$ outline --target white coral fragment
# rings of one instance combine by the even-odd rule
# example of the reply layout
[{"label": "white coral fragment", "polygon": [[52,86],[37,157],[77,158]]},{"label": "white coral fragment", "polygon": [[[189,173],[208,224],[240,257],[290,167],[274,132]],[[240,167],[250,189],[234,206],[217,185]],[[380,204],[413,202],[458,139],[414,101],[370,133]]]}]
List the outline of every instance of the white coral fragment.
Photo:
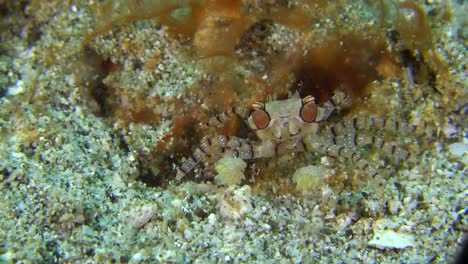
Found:
[{"label": "white coral fragment", "polygon": [[375,230],[373,239],[368,243],[369,246],[373,246],[380,249],[403,249],[409,247],[413,247],[415,243],[415,239],[413,235],[404,233],[397,232],[390,230]]},{"label": "white coral fragment", "polygon": [[125,218],[126,223],[137,229],[142,227],[148,223],[152,218],[157,210],[157,206],[155,205],[148,205],[150,206],[146,206],[132,209],[128,216]]},{"label": "white coral fragment", "polygon": [[467,163],[468,165],[468,144],[466,143],[461,142],[457,142],[449,145],[448,144],[448,149],[451,154],[456,157],[460,159],[460,161],[466,165]]},{"label": "white coral fragment", "polygon": [[218,198],[219,200],[218,207],[221,215],[225,218],[235,220],[239,220],[245,215],[249,213],[253,210],[251,203],[251,190],[249,186],[246,185],[240,188],[236,187],[230,187],[221,194],[220,193]]}]

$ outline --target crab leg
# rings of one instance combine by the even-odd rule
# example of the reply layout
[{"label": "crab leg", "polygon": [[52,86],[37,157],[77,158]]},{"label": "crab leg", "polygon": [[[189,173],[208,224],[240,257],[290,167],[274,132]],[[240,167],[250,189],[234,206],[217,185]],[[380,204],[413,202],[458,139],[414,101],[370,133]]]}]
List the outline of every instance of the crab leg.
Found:
[{"label": "crab leg", "polygon": [[385,119],[373,118],[368,121],[355,118],[355,119],[341,123],[335,126],[330,127],[328,130],[323,132],[324,145],[336,145],[349,148],[354,147],[352,148],[362,147],[370,144],[383,151],[386,155],[397,163],[401,162],[403,160],[408,160],[411,155],[408,151],[398,146],[393,142],[388,142],[374,133],[370,134],[362,133],[358,131],[366,127],[377,126],[380,128],[385,128]]},{"label": "crab leg", "polygon": [[[406,133],[421,134],[428,133],[428,127],[426,123],[422,123],[418,125],[412,125],[394,120],[374,117],[369,119],[357,118],[342,122],[321,132],[320,137],[308,137],[306,142],[308,147],[311,146],[315,149],[325,150],[328,155],[333,158],[342,158],[349,161],[360,169],[368,172],[371,176],[376,177],[378,166],[373,166],[363,159],[354,150],[368,145],[372,145],[376,147],[395,163],[397,164],[404,160],[414,162],[418,155],[414,156],[408,151],[400,147],[394,142],[389,142],[374,132],[377,130],[389,130],[396,133]],[[371,133],[363,133],[362,130],[366,130]]]},{"label": "crab leg", "polygon": [[366,171],[370,176],[374,178],[378,174],[378,170],[379,166],[374,165],[374,166],[370,164],[358,154],[351,149],[350,148],[336,145],[332,145],[324,149],[330,158],[337,159],[339,157],[350,162],[362,171]]},{"label": "crab leg", "polygon": [[250,141],[242,138],[221,135],[217,137],[204,137],[201,141],[200,146],[196,147],[192,155],[183,161],[183,164],[179,167],[176,179],[179,180],[185,176],[189,172],[200,162],[211,164],[223,156],[230,156],[243,159],[250,159],[254,158],[254,150]]},{"label": "crab leg", "polygon": [[249,113],[249,109],[242,107],[234,106],[229,109],[223,112],[208,120],[205,124],[206,126],[211,127],[222,127],[226,121],[230,119],[236,114],[243,118],[247,118]]},{"label": "crab leg", "polygon": [[322,105],[323,106],[319,107],[319,112],[317,116],[316,121],[322,121],[328,118],[331,113],[336,109],[341,110],[341,109],[349,107],[351,104],[351,99],[347,94],[342,91],[338,91],[340,92],[335,93],[333,97]]}]

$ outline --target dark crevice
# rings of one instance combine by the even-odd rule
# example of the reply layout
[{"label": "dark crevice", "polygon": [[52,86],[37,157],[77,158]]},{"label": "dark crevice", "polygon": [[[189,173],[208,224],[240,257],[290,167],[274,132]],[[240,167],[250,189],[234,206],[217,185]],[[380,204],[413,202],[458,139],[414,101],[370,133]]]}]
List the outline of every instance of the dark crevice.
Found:
[{"label": "dark crevice", "polygon": [[76,70],[76,74],[78,76],[78,81],[84,90],[83,96],[88,99],[87,103],[91,111],[96,115],[100,117],[107,118],[112,117],[114,110],[111,103],[112,93],[112,89],[106,85],[103,81],[109,74],[111,71],[115,70],[118,66],[110,61],[103,58],[95,51],[93,49],[86,47],[83,52],[83,64],[87,66]]},{"label": "dark crevice", "polygon": [[148,170],[146,170],[138,176],[136,180],[142,182],[148,186],[149,187],[159,187],[167,185],[167,183],[166,178],[159,174],[156,174]]},{"label": "dark crevice", "polygon": [[399,54],[400,61],[402,65],[410,70],[411,76],[415,84],[427,84],[434,88],[436,84],[436,71],[429,66],[425,61],[423,57],[418,53],[414,54],[411,50],[403,49]]},{"label": "dark crevice", "polygon": [[376,67],[384,57],[388,55],[385,49],[386,44],[383,38],[376,37],[372,40],[367,39],[363,36],[357,33],[350,33],[352,34],[334,36],[317,48],[310,49],[297,66],[294,71],[296,82],[289,88],[292,93],[298,92],[302,98],[309,95],[314,96],[317,102],[321,104],[330,99],[337,90],[344,89],[350,94],[354,96],[362,96],[366,91],[368,84],[379,79],[379,77]]},{"label": "dark crevice", "polygon": [[91,98],[95,100],[95,101],[99,107],[97,112],[94,114],[96,114],[101,117],[109,117],[111,116],[113,111],[108,99],[109,99],[110,93],[109,89],[101,80],[96,86],[91,89],[90,90],[90,94]]}]

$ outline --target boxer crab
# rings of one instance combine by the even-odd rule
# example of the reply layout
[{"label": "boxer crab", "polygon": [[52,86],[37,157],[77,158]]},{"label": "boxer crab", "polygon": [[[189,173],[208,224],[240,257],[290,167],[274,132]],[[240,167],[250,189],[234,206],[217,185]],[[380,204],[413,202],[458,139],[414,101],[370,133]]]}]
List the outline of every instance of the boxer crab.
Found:
[{"label": "boxer crab", "polygon": [[236,114],[243,118],[251,130],[255,133],[258,140],[254,140],[237,137],[220,135],[216,137],[206,136],[201,140],[201,144],[196,148],[191,156],[184,160],[177,173],[176,179],[180,180],[198,164],[203,162],[208,169],[205,174],[209,175],[214,163],[224,157],[233,157],[245,160],[274,157],[289,153],[297,153],[307,151],[311,151],[324,154],[332,159],[344,161],[352,164],[352,167],[373,177],[377,175],[380,167],[385,166],[385,162],[371,162],[367,159],[361,157],[362,150],[369,146],[381,151],[385,156],[385,160],[389,161],[395,165],[405,160],[411,163],[416,162],[417,155],[410,155],[414,152],[418,154],[418,146],[410,152],[406,150],[409,146],[401,140],[394,140],[381,133],[385,130],[396,133],[421,135],[434,132],[424,121],[413,125],[398,120],[375,117],[353,118],[331,125],[327,125],[324,129],[320,129],[322,124],[335,109],[339,110],[350,106],[351,101],[347,94],[339,90],[329,101],[319,106],[311,95],[301,99],[297,94],[288,99],[271,101],[265,104],[259,103],[252,104],[250,109],[235,106],[209,120],[206,125],[210,127],[221,127],[225,122]]},{"label": "boxer crab", "polygon": [[194,168],[198,163],[203,162],[210,166],[225,155],[246,160],[248,159],[267,158],[288,153],[295,153],[316,149],[315,141],[321,123],[337,108],[343,108],[350,105],[350,99],[345,93],[340,91],[333,96],[330,100],[320,106],[315,101],[314,97],[308,96],[302,99],[297,94],[286,100],[270,101],[265,104],[259,103],[252,104],[251,109],[239,107],[234,107],[209,120],[206,125],[210,127],[217,126],[222,126],[224,122],[236,114],[243,117],[250,129],[254,131],[259,140],[255,141],[241,138],[221,135],[217,137],[205,136],[201,141],[200,146],[196,148],[191,156],[185,159],[177,174],[178,181]]}]

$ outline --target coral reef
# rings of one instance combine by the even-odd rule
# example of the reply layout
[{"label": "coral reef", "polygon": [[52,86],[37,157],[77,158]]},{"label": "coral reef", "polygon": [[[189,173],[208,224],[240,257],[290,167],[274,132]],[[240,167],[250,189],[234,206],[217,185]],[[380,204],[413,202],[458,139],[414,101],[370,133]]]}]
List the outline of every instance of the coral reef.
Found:
[{"label": "coral reef", "polygon": [[[356,262],[401,263],[445,263],[453,261],[466,237],[468,224],[467,131],[467,5],[464,1],[419,0],[339,1],[307,0],[214,0],[22,1],[0,0],[0,263],[60,263],[235,262],[352,263]],[[343,129],[343,135],[383,139],[396,148],[383,148],[383,144],[352,145],[352,150],[367,163],[317,152],[290,153],[272,158],[246,162],[227,157],[217,160],[218,178],[199,169],[181,181],[175,181],[177,168],[204,136],[223,135],[255,140],[240,118],[226,119],[222,128],[203,126],[215,116],[236,106],[247,107],[255,102],[283,101],[296,92],[303,98],[311,94],[320,106],[342,89],[352,96],[352,106],[330,116],[320,129],[324,140],[346,140],[350,138],[330,136],[332,129]],[[387,120],[376,129],[369,122],[359,134],[346,124],[372,117]],[[413,154],[410,162],[395,162],[392,155],[398,146]],[[358,164],[374,164],[377,173],[370,177],[366,166]],[[410,129],[390,128],[396,119]]]}]

